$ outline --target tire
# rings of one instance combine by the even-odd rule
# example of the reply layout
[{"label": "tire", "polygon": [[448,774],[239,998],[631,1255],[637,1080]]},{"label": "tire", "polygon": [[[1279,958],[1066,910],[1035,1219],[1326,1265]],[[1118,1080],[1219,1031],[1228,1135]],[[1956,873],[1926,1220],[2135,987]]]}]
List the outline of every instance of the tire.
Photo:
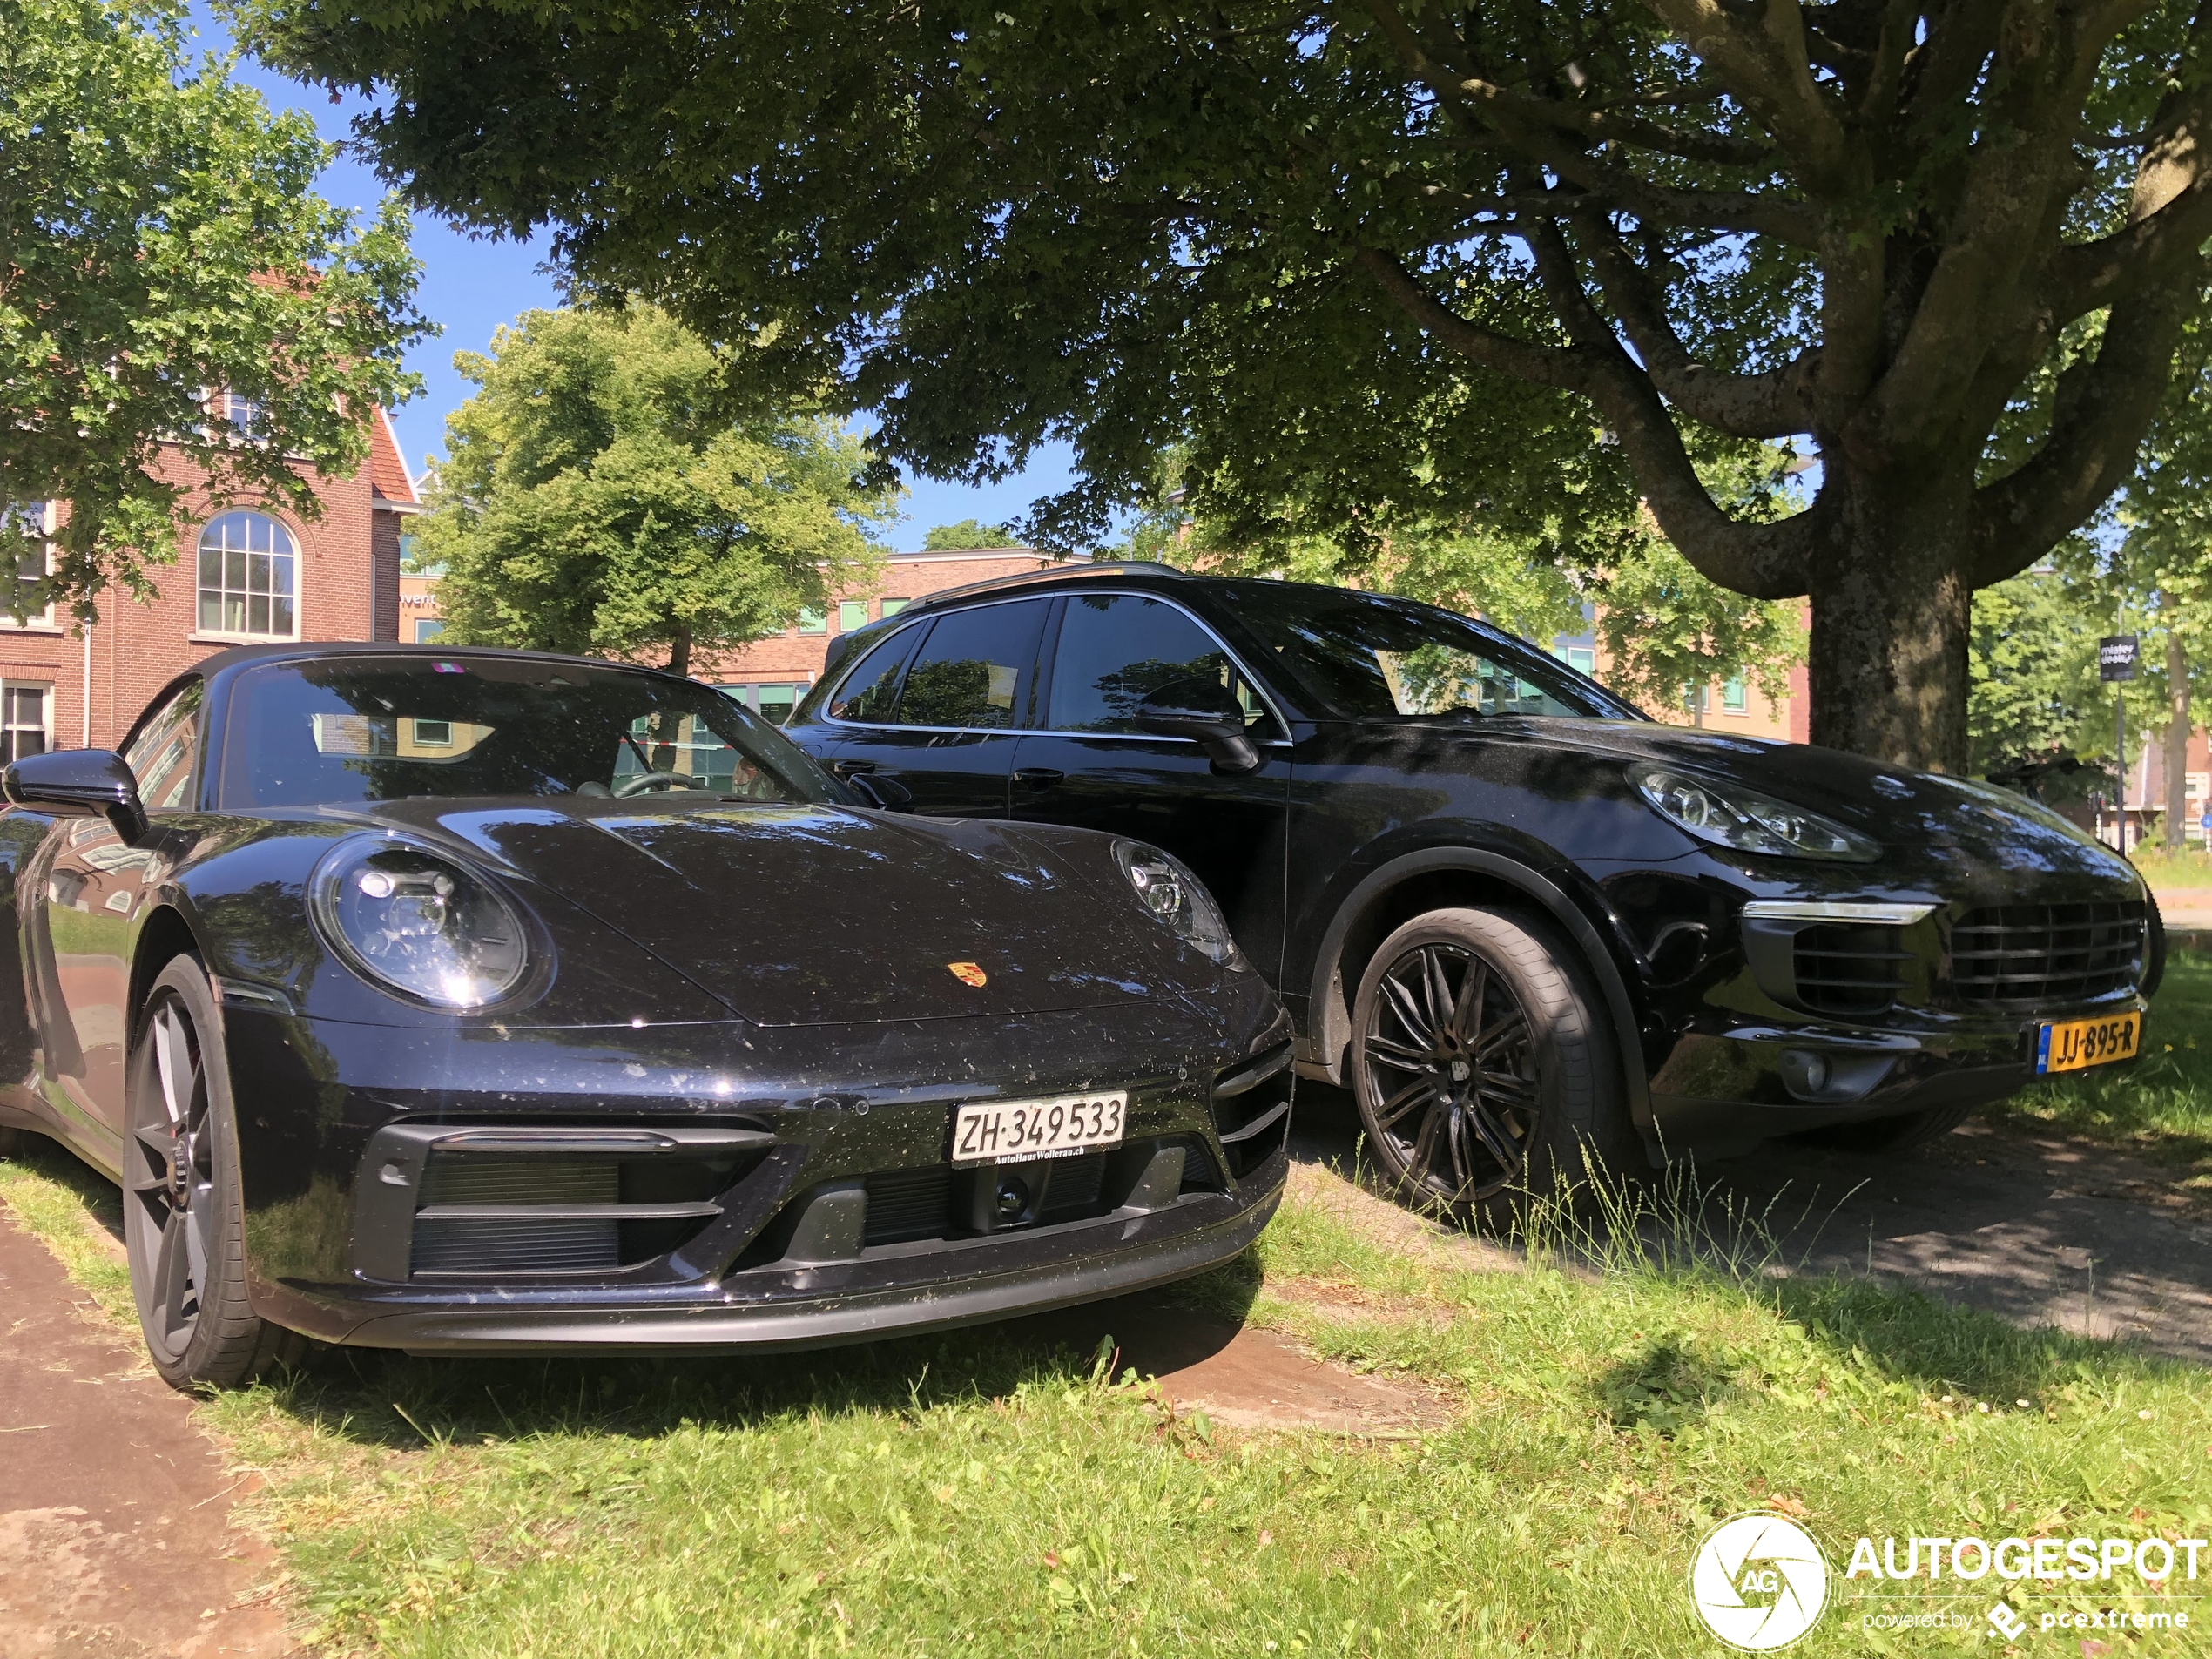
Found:
[{"label": "tire", "polygon": [[1842,1124],[1812,1131],[1805,1137],[1819,1144],[1847,1150],[1865,1152],[1905,1150],[1938,1140],[1962,1124],[1976,1109],[1973,1103],[1937,1107],[1859,1123]]},{"label": "tire", "polygon": [[1529,1197],[1547,1197],[1585,1179],[1589,1163],[1625,1179],[1647,1162],[1627,1113],[1614,1037],[1578,952],[1548,925],[1518,914],[1471,907],[1433,910],[1408,921],[1384,941],[1366,968],[1354,1001],[1351,1071],[1357,1109],[1375,1157],[1401,1203],[1499,1231],[1521,1217]]},{"label": "tire", "polygon": [[20,1129],[13,1127],[0,1127],[0,1157],[13,1157],[18,1155],[22,1149],[23,1133]]},{"label": "tire", "polygon": [[133,1291],[152,1362],[163,1379],[179,1390],[233,1387],[305,1353],[306,1339],[259,1318],[251,1309],[245,1282],[243,1211],[233,1104],[212,989],[198,958],[185,954],[172,961],[156,979],[143,1008],[127,1076],[125,1197],[125,1238]]}]

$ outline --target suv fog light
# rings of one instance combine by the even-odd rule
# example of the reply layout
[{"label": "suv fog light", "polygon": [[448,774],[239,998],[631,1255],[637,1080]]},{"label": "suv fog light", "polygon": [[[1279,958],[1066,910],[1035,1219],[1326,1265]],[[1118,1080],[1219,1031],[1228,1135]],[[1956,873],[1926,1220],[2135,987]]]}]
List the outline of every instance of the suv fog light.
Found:
[{"label": "suv fog light", "polygon": [[1786,1087],[1794,1094],[1804,1096],[1817,1095],[1826,1088],[1830,1078],[1830,1066],[1827,1058],[1818,1054],[1793,1049],[1784,1051],[1780,1058],[1780,1070]]},{"label": "suv fog light", "polygon": [[1016,1179],[1008,1179],[999,1184],[995,1195],[995,1205],[1000,1218],[1010,1220],[1019,1217],[1028,1204],[1029,1193],[1025,1184]]}]

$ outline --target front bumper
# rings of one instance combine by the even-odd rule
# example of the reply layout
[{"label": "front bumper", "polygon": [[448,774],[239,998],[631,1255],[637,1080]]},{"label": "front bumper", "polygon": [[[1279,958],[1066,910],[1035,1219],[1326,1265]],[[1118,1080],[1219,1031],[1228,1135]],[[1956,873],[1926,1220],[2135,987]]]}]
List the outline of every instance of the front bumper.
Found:
[{"label": "front bumper", "polygon": [[[1287,1022],[1264,992],[1249,998],[983,1020],[768,1029],[736,1024],[411,1033],[226,1007],[226,1037],[237,1103],[250,1295],[263,1317],[332,1343],[435,1352],[804,1347],[943,1328],[1118,1294],[1202,1271],[1241,1252],[1274,1212],[1285,1183],[1290,1098]],[[948,1155],[953,1108],[966,1099],[1047,1097],[1108,1086],[1128,1089],[1127,1132],[1117,1149],[975,1173],[950,1168]],[[1004,1207],[1008,1178],[1028,1194],[1027,1204]]]},{"label": "front bumper", "polygon": [[[2039,1080],[2034,1060],[2036,1032],[2045,1020],[2107,1018],[2148,1008],[2140,996],[2093,1006],[1971,1022],[1947,1020],[1915,1030],[1893,1021],[1878,1028],[1783,1022],[1706,1019],[1680,1036],[1652,1079],[1653,1132],[1667,1157],[1737,1156],[1764,1140],[1817,1129],[2001,1101]],[[1809,1061],[1817,1061],[1824,1076],[1815,1088]]]},{"label": "front bumper", "polygon": [[738,1272],[680,1297],[471,1296],[460,1305],[422,1305],[421,1298],[353,1298],[346,1313],[365,1317],[336,1331],[318,1318],[330,1341],[419,1352],[599,1352],[668,1348],[771,1351],[816,1347],[923,1333],[1045,1311],[1167,1284],[1224,1264],[1243,1251],[1271,1218],[1283,1193],[1288,1155],[1278,1150],[1231,1195],[1185,1194],[1165,1208],[950,1245],[934,1252],[894,1244],[839,1265]]}]

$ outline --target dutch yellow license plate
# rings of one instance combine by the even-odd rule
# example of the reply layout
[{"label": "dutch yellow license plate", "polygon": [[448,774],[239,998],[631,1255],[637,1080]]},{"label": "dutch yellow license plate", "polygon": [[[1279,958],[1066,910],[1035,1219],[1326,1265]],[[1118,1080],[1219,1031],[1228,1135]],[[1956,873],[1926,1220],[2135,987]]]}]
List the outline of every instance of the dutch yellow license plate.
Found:
[{"label": "dutch yellow license plate", "polygon": [[2138,1011],[2122,1015],[2068,1022],[2044,1022],[2039,1029],[2035,1070],[2040,1075],[2059,1074],[2133,1058],[2139,1049],[2143,1015]]}]

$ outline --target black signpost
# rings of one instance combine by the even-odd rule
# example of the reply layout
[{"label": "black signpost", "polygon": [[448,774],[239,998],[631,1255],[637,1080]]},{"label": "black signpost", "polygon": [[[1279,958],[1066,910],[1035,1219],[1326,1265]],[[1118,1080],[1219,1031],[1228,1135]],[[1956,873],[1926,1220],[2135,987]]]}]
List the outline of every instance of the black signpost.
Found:
[{"label": "black signpost", "polygon": [[2126,808],[2127,780],[2127,756],[2125,745],[2124,684],[2137,678],[2139,654],[2139,635],[2117,635],[2101,638],[2099,644],[2100,680],[2115,685],[2115,753],[2119,849],[2125,856],[2128,843]]}]

